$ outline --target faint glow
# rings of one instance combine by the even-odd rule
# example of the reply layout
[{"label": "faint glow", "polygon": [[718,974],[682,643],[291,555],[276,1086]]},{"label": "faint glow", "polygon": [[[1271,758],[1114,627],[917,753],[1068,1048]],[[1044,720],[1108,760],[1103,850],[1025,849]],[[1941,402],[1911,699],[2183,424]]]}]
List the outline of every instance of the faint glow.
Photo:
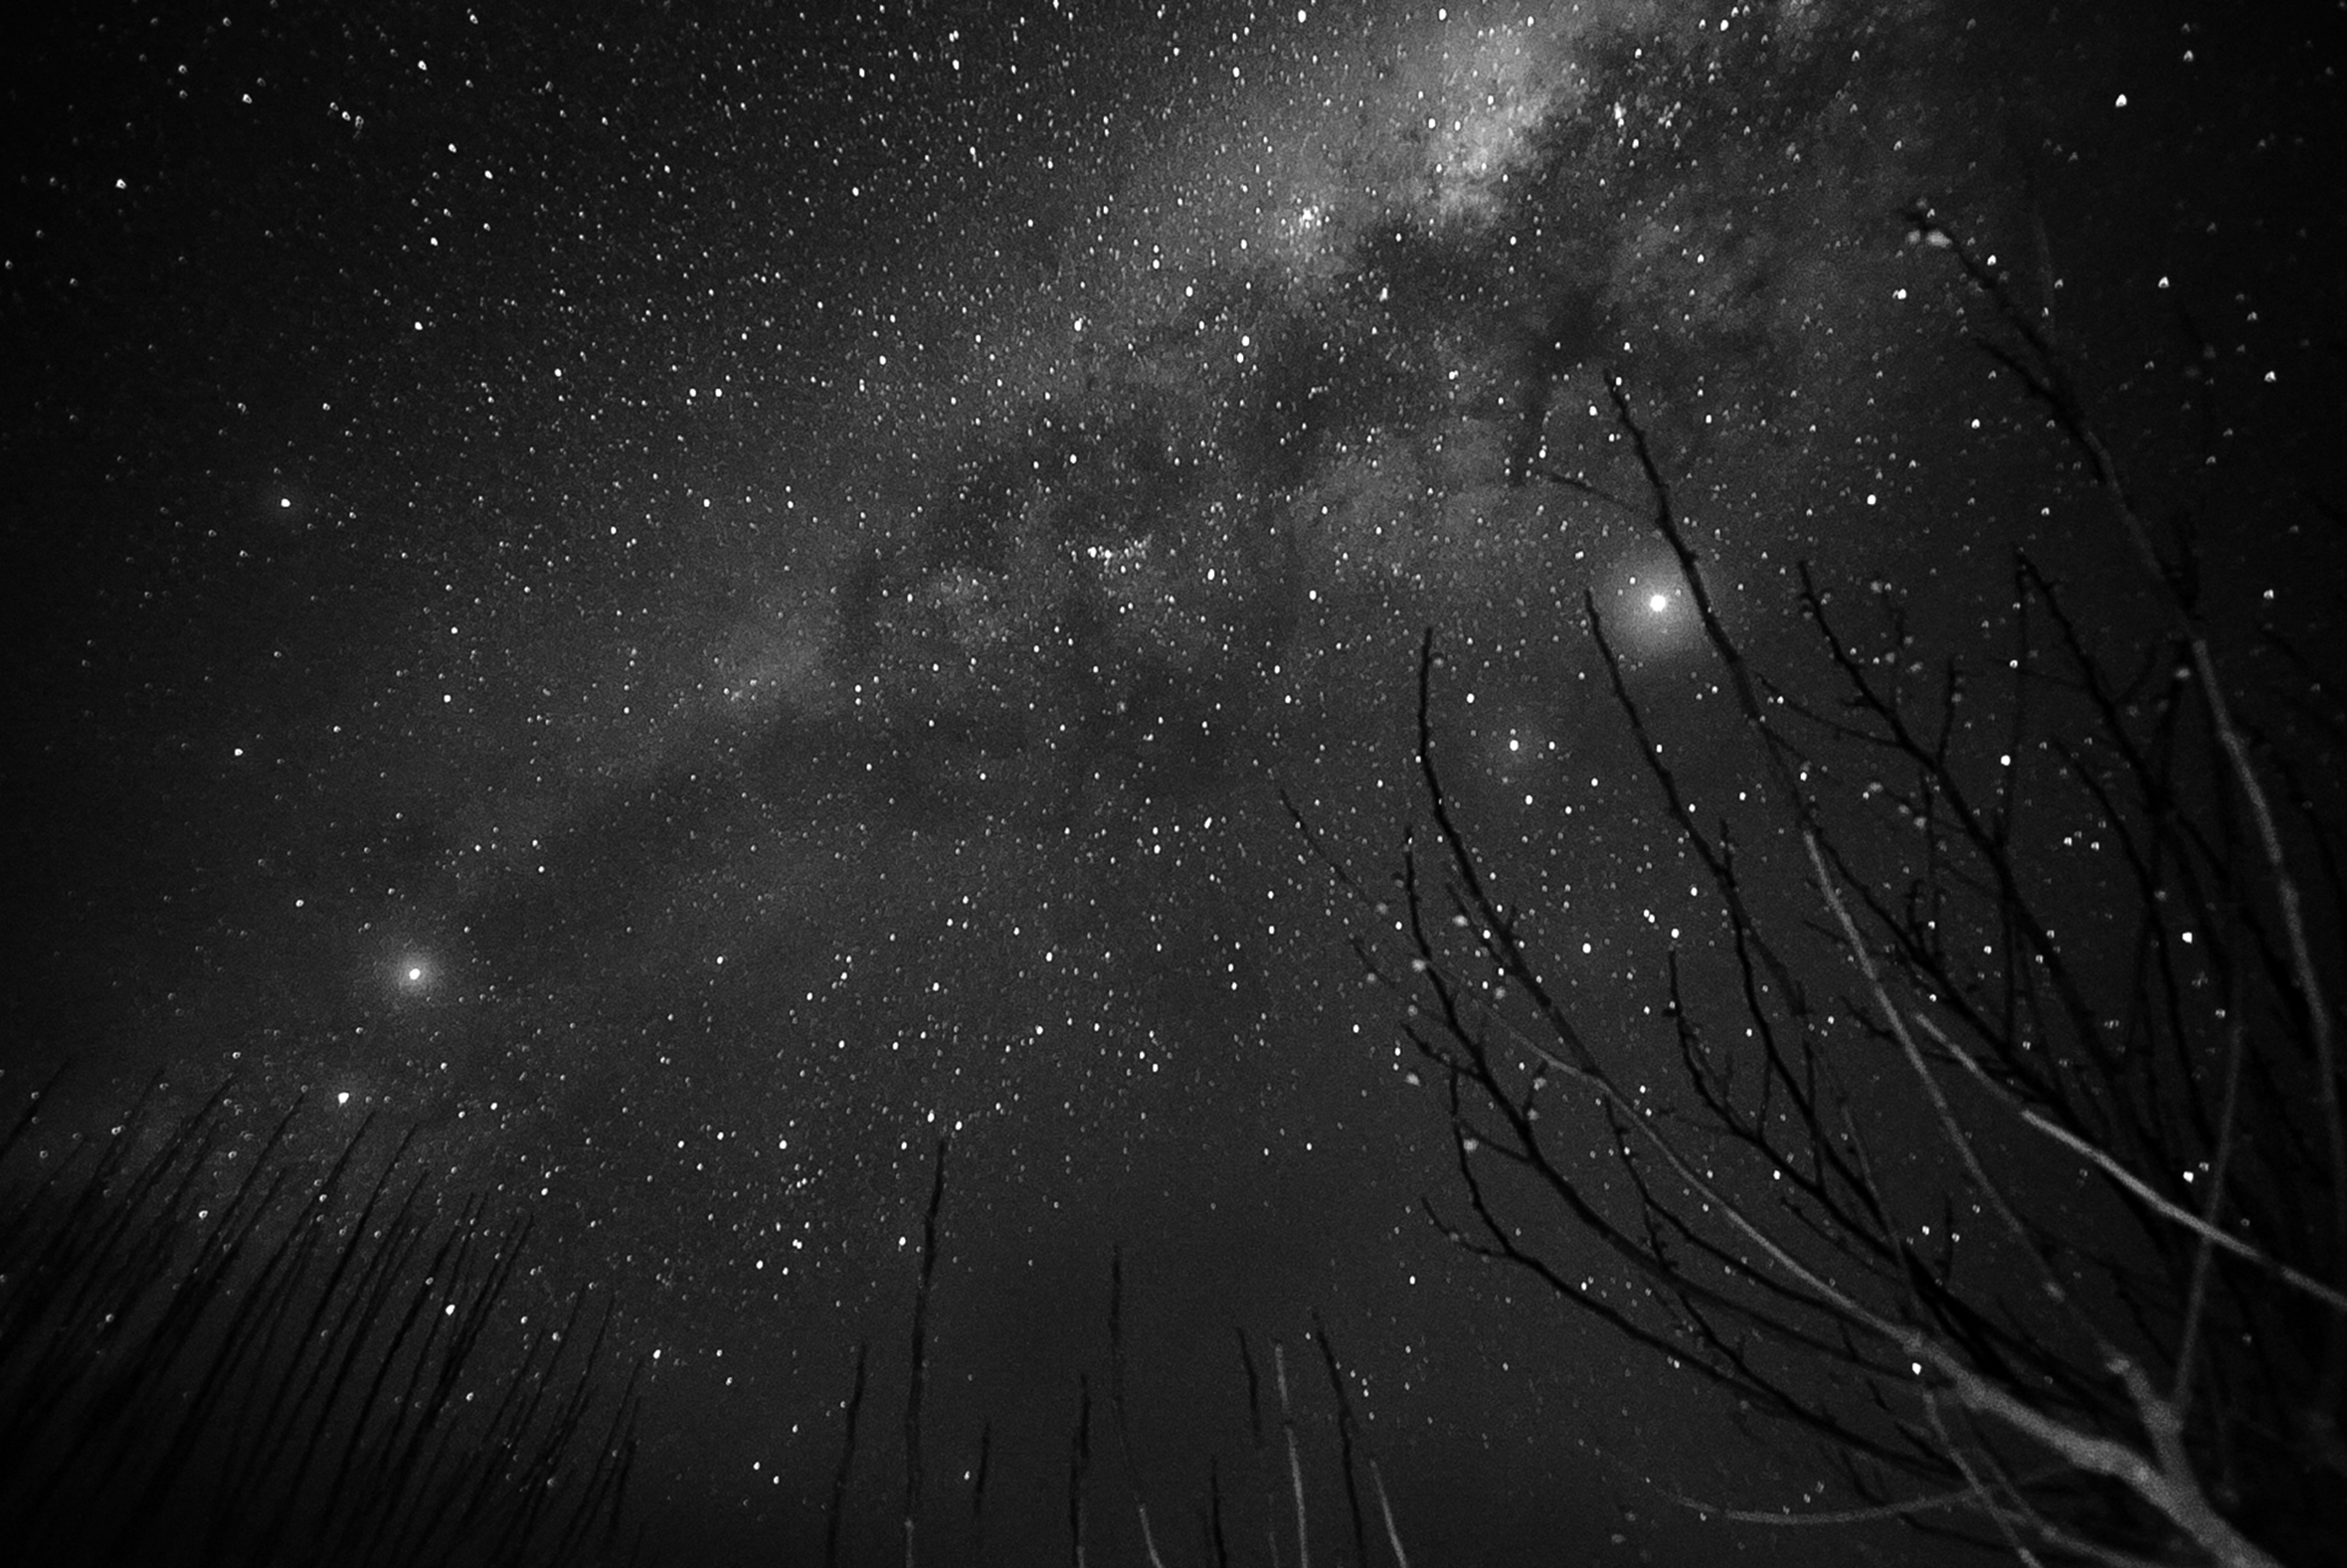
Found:
[{"label": "faint glow", "polygon": [[[1444,76],[1425,125],[1426,189],[1438,218],[1487,221],[1500,213],[1507,180],[1532,153],[1534,134],[1571,87],[1540,66],[1529,25],[1496,27],[1478,32],[1472,47],[1459,53],[1443,50]],[[1436,20],[1447,21],[1446,10]]]}]

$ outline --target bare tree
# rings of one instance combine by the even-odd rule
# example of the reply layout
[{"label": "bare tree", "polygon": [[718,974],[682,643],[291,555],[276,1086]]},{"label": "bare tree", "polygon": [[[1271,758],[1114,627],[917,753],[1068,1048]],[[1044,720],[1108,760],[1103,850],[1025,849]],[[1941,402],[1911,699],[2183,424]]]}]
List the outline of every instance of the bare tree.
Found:
[{"label": "bare tree", "polygon": [[2150,524],[2047,333],[1990,268],[1919,208],[1909,239],[1947,255],[1980,315],[1979,340],[2049,420],[2157,611],[2134,638],[2100,630],[2027,556],[2014,563],[2010,660],[1992,683],[1919,646],[1891,592],[1853,613],[1804,569],[1799,598],[1818,649],[1814,675],[1769,679],[1727,629],[1661,466],[1619,381],[1608,377],[1619,426],[1751,749],[1742,817],[1700,813],[1592,597],[1584,620],[1662,810],[1699,869],[1710,934],[1664,956],[1656,1029],[1676,1051],[1670,1085],[1635,1067],[1659,1042],[1602,1035],[1544,914],[1501,899],[1510,872],[1479,852],[1437,739],[1437,644],[1429,631],[1418,658],[1416,754],[1424,822],[1405,836],[1391,896],[1359,879],[1291,801],[1298,827],[1363,911],[1354,950],[1405,1006],[1404,1034],[1439,1090],[1456,1153],[1458,1198],[1426,1205],[1447,1236],[1732,1394],[1741,1408],[1820,1447],[1852,1494],[1850,1505],[1804,1512],[1682,1499],[1706,1512],[1785,1525],[1893,1518],[2041,1563],[2336,1563],[2347,1536],[2347,1138],[2331,997],[2343,950],[2336,767],[2347,711],[2277,631],[2262,632],[2302,676],[2266,722],[2225,675],[2184,528]]}]

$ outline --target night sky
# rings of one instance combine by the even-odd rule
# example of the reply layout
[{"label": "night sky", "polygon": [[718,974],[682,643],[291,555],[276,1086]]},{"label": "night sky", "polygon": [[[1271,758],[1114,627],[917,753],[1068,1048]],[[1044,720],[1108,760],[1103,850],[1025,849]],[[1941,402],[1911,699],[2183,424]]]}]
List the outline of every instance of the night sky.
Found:
[{"label": "night sky", "polygon": [[[1162,1532],[1191,1562],[1213,1455],[1243,1522],[1259,1519],[1236,1330],[1289,1345],[1321,1528],[1339,1539],[1334,1416],[1306,1335],[1324,1314],[1417,1563],[1837,1561],[1889,1541],[1698,1522],[1656,1485],[1754,1507],[1798,1500],[1822,1471],[1754,1448],[1692,1382],[1445,1245],[1416,1207],[1455,1184],[1439,1104],[1406,1082],[1390,996],[1363,986],[1343,940],[1355,916],[1297,839],[1279,789],[1372,877],[1410,810],[1413,653],[1426,625],[1442,635],[1441,742],[1469,818],[1594,1021],[1657,1050],[1662,954],[1717,935],[1615,718],[1578,607],[1591,590],[1699,797],[1738,788],[1727,705],[1659,540],[1601,389],[1620,375],[1672,478],[1729,625],[1769,665],[1802,659],[1793,571],[1897,584],[1959,645],[2005,603],[2016,541],[2090,582],[2104,553],[2040,525],[2068,470],[2042,423],[1969,342],[1961,279],[1896,214],[1924,197],[2053,317],[2133,457],[2175,467],[2189,382],[2230,397],[2221,467],[2248,532],[2210,541],[2212,582],[2318,597],[2255,498],[2298,488],[2340,428],[2339,54],[2277,7],[1589,0],[869,6],[59,5],[10,24],[0,252],[0,478],[20,659],[9,685],[7,1106],[68,1060],[61,1116],[104,1117],[160,1070],[178,1107],[236,1076],[232,1104],[261,1119],[304,1096],[320,1143],[373,1111],[454,1187],[532,1211],[545,1287],[613,1286],[631,1348],[656,1352],[639,1507],[678,1561],[776,1561],[816,1544],[857,1338],[875,1340],[855,1538],[883,1551],[931,1149],[951,1130],[926,1445],[943,1509],[993,1422],[989,1535],[1004,1562],[1063,1554],[1065,1460],[1079,1371],[1106,1380],[1109,1253],[1124,1246],[1135,1456]],[[1141,1562],[1123,1466],[1096,1444],[1094,1562]]]}]

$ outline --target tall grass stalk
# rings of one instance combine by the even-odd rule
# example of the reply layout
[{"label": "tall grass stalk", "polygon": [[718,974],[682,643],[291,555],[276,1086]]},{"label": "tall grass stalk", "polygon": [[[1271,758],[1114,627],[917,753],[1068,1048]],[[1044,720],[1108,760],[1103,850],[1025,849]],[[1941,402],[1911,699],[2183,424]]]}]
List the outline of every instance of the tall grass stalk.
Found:
[{"label": "tall grass stalk", "polygon": [[563,1318],[531,1328],[513,1294],[531,1224],[497,1214],[485,1198],[447,1199],[411,1164],[412,1137],[384,1143],[365,1122],[321,1161],[294,1156],[300,1105],[241,1142],[229,1085],[181,1118],[163,1118],[151,1088],[113,1130],[93,1137],[52,1133],[33,1095],[0,1143],[0,1534],[17,1560],[62,1565],[446,1564],[481,1568],[632,1560],[641,1549],[623,1524],[640,1397],[635,1373],[611,1394],[606,1370],[613,1307],[579,1296]]}]

